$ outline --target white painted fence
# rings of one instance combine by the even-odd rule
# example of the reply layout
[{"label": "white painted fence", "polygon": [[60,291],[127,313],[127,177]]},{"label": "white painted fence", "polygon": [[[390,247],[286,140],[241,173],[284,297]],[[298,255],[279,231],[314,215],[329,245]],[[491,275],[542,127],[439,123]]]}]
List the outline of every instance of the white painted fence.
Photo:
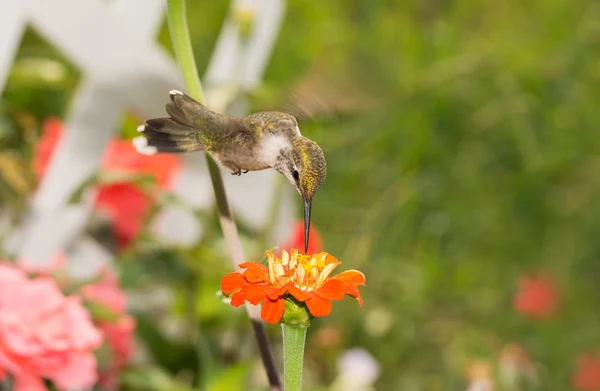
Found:
[{"label": "white painted fence", "polygon": [[[83,235],[82,231],[91,212],[90,199],[74,206],[66,203],[74,190],[98,168],[105,148],[117,129],[126,108],[134,109],[148,117],[165,116],[164,107],[170,89],[184,89],[175,61],[155,42],[155,36],[164,19],[165,0],[0,0],[0,92],[1,94],[25,28],[29,24],[78,68],[83,77],[65,122],[66,130],[43,180],[31,201],[30,211],[24,224],[16,229],[5,245],[5,250],[32,264],[44,265],[58,252],[70,248],[69,259],[76,275],[92,273],[111,259],[111,255],[92,239]],[[261,81],[284,16],[285,0],[238,0],[232,2],[204,79],[209,107],[222,111],[228,102],[223,92],[256,88]],[[234,177],[224,172],[229,198],[236,217],[256,228],[261,228],[266,222],[277,174],[271,170]],[[191,206],[207,208],[212,206],[214,198],[204,157],[199,153],[183,156],[183,169],[173,191]],[[186,209],[163,210],[159,216],[157,231],[188,242],[202,231]],[[292,207],[295,195],[287,190],[281,206],[273,240],[278,241],[289,235],[294,212]],[[241,40],[239,24],[232,15],[241,9],[253,15],[253,26],[249,38]],[[193,14],[188,21],[193,24]]]}]

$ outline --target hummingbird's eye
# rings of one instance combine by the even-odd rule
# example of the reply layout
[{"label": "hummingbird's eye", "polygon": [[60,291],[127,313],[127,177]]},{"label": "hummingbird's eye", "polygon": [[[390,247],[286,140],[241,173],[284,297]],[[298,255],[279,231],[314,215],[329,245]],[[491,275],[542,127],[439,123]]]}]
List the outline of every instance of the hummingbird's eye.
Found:
[{"label": "hummingbird's eye", "polygon": [[297,170],[293,170],[293,173],[292,174],[295,181],[297,184],[299,181],[299,172]]}]

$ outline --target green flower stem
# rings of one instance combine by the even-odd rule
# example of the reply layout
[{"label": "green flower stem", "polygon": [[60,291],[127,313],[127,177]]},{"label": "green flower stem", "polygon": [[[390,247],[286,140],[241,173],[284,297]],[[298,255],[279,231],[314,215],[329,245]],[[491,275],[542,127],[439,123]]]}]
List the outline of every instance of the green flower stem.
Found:
[{"label": "green flower stem", "polygon": [[282,325],[283,344],[284,356],[284,391],[301,391],[302,385],[302,376],[304,349],[307,327],[292,325],[284,323]]},{"label": "green flower stem", "polygon": [[[193,53],[187,25],[185,0],[167,0],[167,14],[169,29],[173,46],[187,90],[187,94],[204,104],[204,99],[202,87],[198,74]],[[207,155],[207,162],[213,186],[223,234],[234,266],[237,271],[237,265],[245,261],[243,251],[236,224],[226,196],[226,192],[220,170],[214,161]],[[266,336],[264,325],[260,318],[249,312],[255,335],[272,391],[278,391],[282,389],[272,354]]]},{"label": "green flower stem", "polygon": [[196,276],[190,282],[190,287],[184,292],[185,296],[186,314],[188,318],[189,337],[193,344],[196,356],[198,360],[198,374],[195,384],[205,390],[208,376],[214,372],[215,366],[211,348],[206,338],[203,334],[198,324],[198,319],[196,313],[196,302],[198,295],[198,281]]},{"label": "green flower stem", "polygon": [[188,29],[186,14],[186,5],[185,0],[167,0],[168,13],[167,14],[169,30],[174,51],[187,89],[188,94],[200,102],[204,104],[204,98],[202,86],[197,70]]}]

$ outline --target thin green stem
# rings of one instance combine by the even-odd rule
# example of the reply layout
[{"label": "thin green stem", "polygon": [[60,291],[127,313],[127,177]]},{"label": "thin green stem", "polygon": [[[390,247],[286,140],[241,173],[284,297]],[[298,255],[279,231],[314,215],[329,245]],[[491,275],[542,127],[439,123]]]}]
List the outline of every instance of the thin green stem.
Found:
[{"label": "thin green stem", "polygon": [[188,327],[189,337],[193,344],[198,363],[198,375],[196,380],[196,384],[201,389],[205,389],[206,382],[209,374],[213,373],[215,367],[210,346],[202,332],[198,324],[198,319],[196,313],[196,302],[198,295],[198,284],[197,277],[194,275],[190,288],[186,290],[184,299],[186,306],[186,313],[188,317]]},{"label": "thin green stem", "polygon": [[[185,0],[167,0],[167,9],[169,29],[173,46],[182,74],[189,95],[204,104],[204,99],[202,87],[196,66],[187,25]],[[207,155],[206,157],[215,195],[222,230],[230,255],[233,265],[237,270],[237,265],[245,261],[240,239],[233,215],[227,199],[226,192],[220,170],[214,161]],[[248,305],[246,307],[252,322],[254,332],[269,381],[271,390],[276,391],[282,390],[280,382],[266,335],[264,326],[257,312],[250,311]]]},{"label": "thin green stem", "polygon": [[302,385],[302,376],[304,349],[307,327],[296,326],[283,323],[282,325],[282,329],[284,356],[284,391],[301,391]]},{"label": "thin green stem", "polygon": [[186,14],[186,5],[185,0],[167,0],[168,13],[167,14],[169,30],[174,51],[189,95],[202,103],[204,102],[204,96],[201,82],[198,74],[188,29]]}]

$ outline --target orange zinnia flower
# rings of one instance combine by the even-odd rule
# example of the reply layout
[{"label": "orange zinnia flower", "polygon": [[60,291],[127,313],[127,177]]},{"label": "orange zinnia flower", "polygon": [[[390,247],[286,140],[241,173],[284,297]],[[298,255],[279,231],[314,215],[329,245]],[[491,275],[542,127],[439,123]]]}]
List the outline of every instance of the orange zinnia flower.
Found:
[{"label": "orange zinnia flower", "polygon": [[329,314],[332,307],[331,300],[341,300],[346,294],[357,299],[361,307],[363,302],[357,286],[365,284],[365,275],[357,270],[348,270],[333,277],[329,277],[332,271],[341,263],[336,258],[325,252],[312,255],[303,255],[293,248],[290,253],[284,250],[281,258],[276,257],[271,251],[266,251],[268,258],[268,268],[261,264],[254,262],[246,262],[239,265],[245,272],[236,272],[226,275],[221,282],[221,287],[224,294],[230,298],[233,306],[238,307],[247,301],[255,306],[263,302],[261,314],[264,321],[275,324],[280,321],[284,313],[285,305],[285,299],[290,295],[298,301],[305,304],[312,316],[325,316]]}]

